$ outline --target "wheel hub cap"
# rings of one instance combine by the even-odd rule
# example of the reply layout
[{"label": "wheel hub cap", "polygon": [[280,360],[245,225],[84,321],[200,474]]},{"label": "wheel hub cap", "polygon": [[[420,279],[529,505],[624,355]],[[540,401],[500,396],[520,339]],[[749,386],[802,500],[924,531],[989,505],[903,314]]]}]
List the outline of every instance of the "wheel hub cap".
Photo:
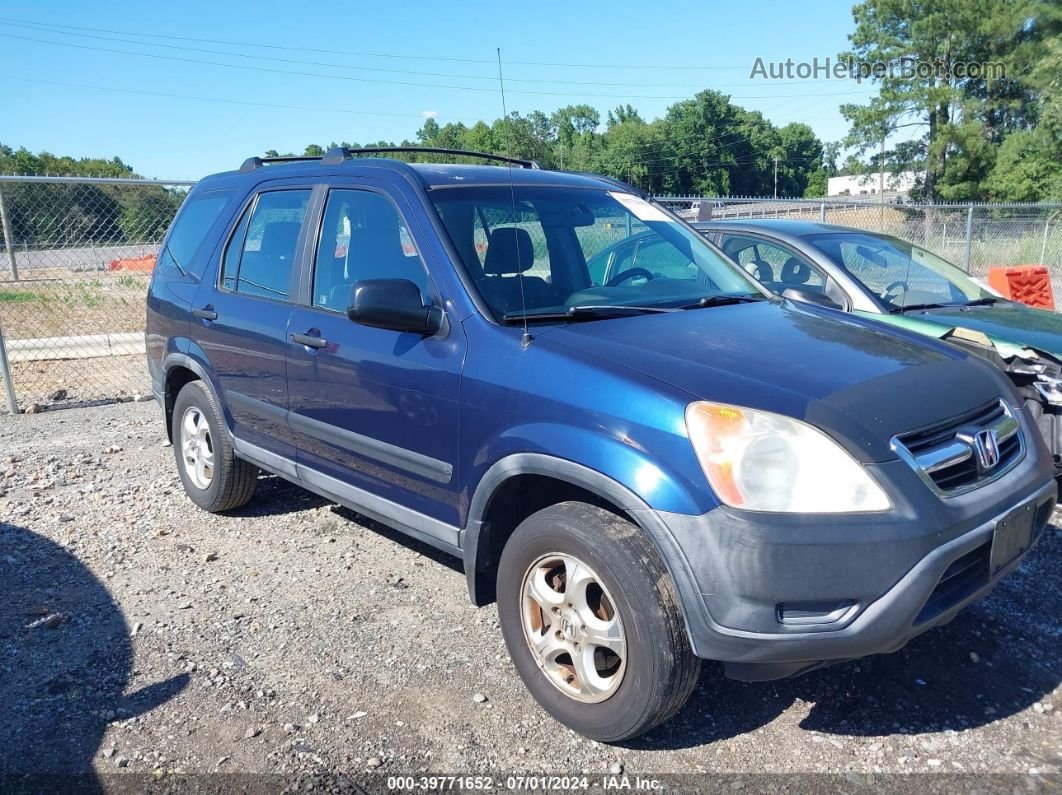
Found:
[{"label": "wheel hub cap", "polygon": [[624,629],[613,600],[597,575],[587,564],[568,554],[555,553],[541,557],[525,573],[521,590],[521,612],[524,634],[535,661],[551,684],[578,701],[594,703],[606,700],[616,692],[624,675],[627,655]]},{"label": "wheel hub cap", "polygon": [[214,454],[209,424],[204,414],[197,407],[190,407],[184,413],[180,426],[180,440],[183,467],[187,476],[198,489],[206,489],[211,485],[214,472]]}]

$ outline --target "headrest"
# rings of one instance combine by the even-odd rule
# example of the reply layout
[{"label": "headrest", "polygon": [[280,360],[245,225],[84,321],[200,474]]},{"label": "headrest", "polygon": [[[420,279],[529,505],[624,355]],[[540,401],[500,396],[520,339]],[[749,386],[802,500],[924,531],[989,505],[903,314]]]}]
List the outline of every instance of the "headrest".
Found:
[{"label": "headrest", "polygon": [[301,224],[295,221],[278,221],[267,224],[263,231],[260,248],[263,253],[272,257],[292,258],[295,252]]},{"label": "headrest", "polygon": [[770,264],[761,260],[751,260],[745,268],[752,267],[752,274],[758,280],[762,282],[774,282],[774,271]]},{"label": "headrest", "polygon": [[792,256],[787,259],[782,268],[781,275],[781,282],[788,284],[804,284],[811,278],[811,269],[804,261]]},{"label": "headrest", "polygon": [[530,235],[527,230],[517,227],[499,227],[491,230],[483,270],[485,275],[492,276],[516,274],[529,270],[534,265],[534,250]]}]

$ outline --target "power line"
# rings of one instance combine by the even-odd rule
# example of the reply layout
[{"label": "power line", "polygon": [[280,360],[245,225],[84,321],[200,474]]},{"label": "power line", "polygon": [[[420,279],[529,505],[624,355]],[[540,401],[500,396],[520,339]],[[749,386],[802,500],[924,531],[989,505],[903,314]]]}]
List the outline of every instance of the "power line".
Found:
[{"label": "power line", "polygon": [[[120,50],[71,42],[60,42],[9,33],[0,33],[0,37],[28,41],[62,47],[153,59],[212,66],[249,71],[371,84],[394,85],[422,88],[467,91],[482,93],[495,93],[495,89],[434,83],[423,83],[365,78],[346,75],[336,75],[277,69],[261,66],[235,64],[176,56]],[[690,97],[672,95],[610,94],[598,94],[521,90],[510,92],[525,95],[595,98],[618,100],[639,99],[684,100]],[[762,99],[793,98],[792,93],[781,95],[728,95],[735,99]],[[865,92],[831,92],[824,94],[801,94],[802,97],[823,96],[842,96],[848,94],[861,94]]]},{"label": "power line", "polygon": [[[493,76],[446,73],[345,64],[290,58],[283,58],[180,45],[166,44],[113,36],[70,32],[59,29],[67,26],[38,23],[26,24],[6,21],[0,16],[0,20],[11,26],[36,32],[106,41],[137,46],[162,48],[184,52],[192,52],[269,62],[381,73],[436,77],[493,82],[497,79]],[[706,88],[703,83],[633,83],[625,81],[593,81],[563,80],[543,78],[508,78],[509,83],[571,85],[608,87],[661,88],[666,87],[700,89]],[[737,83],[713,83],[712,88],[750,87],[750,80]],[[770,86],[801,85],[807,81],[774,81]],[[51,42],[58,45],[63,42]]]},{"label": "power line", "polygon": [[207,97],[151,91],[57,81],[3,74],[0,74],[0,79],[14,80],[23,82],[137,95],[244,106],[306,111],[310,111],[379,117],[424,118],[423,114],[362,111],[331,107],[322,107],[256,102],[235,99]]},{"label": "power line", "polygon": [[[0,21],[19,24],[49,25],[74,30],[180,41],[187,41],[243,47],[252,47],[288,51],[408,60],[435,61],[460,63],[493,64],[494,60],[441,56],[432,56],[298,47],[258,42],[225,40],[98,28],[47,23],[21,18],[0,17]],[[623,64],[588,64],[533,61],[506,61],[513,65],[541,66],[569,68],[619,69],[722,70],[749,70],[748,65],[732,66],[713,65]]]}]

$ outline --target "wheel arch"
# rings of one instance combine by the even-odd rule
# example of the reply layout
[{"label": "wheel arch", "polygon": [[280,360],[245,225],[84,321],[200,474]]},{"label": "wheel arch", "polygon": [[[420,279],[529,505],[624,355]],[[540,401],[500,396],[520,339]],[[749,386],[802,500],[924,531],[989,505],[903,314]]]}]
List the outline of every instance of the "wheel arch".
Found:
[{"label": "wheel arch", "polygon": [[[539,509],[570,499],[582,499],[614,512],[628,519],[642,530],[650,540],[676,585],[687,633],[691,636],[690,612],[700,599],[686,556],[658,512],[627,487],[608,476],[581,464],[541,453],[516,453],[503,458],[490,467],[477,485],[470,504],[469,517],[461,536],[461,543],[469,594],[474,604],[481,606],[495,601],[495,585],[498,557],[505,542],[522,519]],[[499,501],[524,484],[547,489],[529,500],[523,500],[517,510],[499,514],[507,508]]]},{"label": "wheel arch", "polygon": [[222,408],[224,419],[224,409],[217,390],[207,369],[202,363],[186,353],[174,352],[167,355],[163,363],[163,392],[162,399],[168,439],[172,442],[172,420],[173,410],[177,395],[183,386],[193,380],[201,380],[211,393],[218,406]]}]

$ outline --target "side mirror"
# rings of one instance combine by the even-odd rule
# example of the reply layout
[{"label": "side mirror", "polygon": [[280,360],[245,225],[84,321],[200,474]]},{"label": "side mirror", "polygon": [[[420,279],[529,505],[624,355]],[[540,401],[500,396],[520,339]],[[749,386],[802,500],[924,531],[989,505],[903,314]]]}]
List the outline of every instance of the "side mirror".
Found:
[{"label": "side mirror", "polygon": [[419,288],[412,282],[404,279],[371,279],[357,282],[353,287],[347,315],[353,321],[363,325],[397,331],[418,333],[425,336],[435,334],[442,327],[443,315],[441,308],[433,305],[424,306]]},{"label": "side mirror", "polygon": [[820,306],[833,309],[844,309],[841,305],[824,293],[799,287],[788,287],[782,293],[783,297],[791,300],[814,304]]}]

